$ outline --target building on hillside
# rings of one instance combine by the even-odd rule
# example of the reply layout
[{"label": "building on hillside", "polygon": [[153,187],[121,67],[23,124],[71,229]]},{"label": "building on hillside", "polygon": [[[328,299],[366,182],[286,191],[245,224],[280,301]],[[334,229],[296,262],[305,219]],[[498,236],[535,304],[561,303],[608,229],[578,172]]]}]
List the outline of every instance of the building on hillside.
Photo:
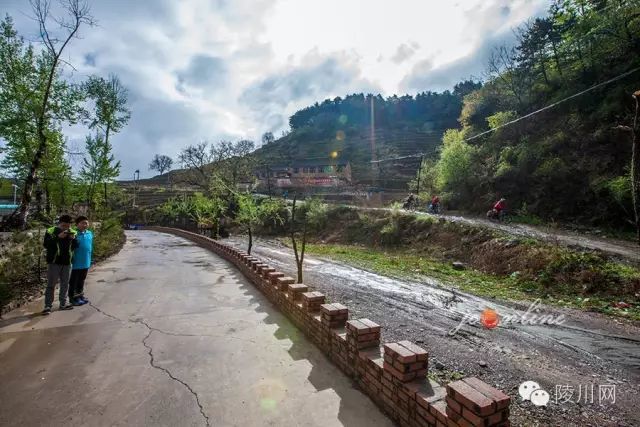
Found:
[{"label": "building on hillside", "polygon": [[281,165],[269,166],[256,170],[255,174],[259,182],[258,187],[264,189],[269,187],[286,189],[287,188],[317,188],[338,187],[350,185],[352,180],[351,167],[348,161],[324,160],[320,161],[302,161],[296,162],[289,166]]}]

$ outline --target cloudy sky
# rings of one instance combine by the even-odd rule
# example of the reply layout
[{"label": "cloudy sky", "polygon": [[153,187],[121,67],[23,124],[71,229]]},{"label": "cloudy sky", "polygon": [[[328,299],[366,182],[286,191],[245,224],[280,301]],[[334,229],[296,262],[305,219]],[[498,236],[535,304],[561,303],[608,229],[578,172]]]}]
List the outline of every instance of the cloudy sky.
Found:
[{"label": "cloudy sky", "polygon": [[[132,116],[129,126],[113,139],[115,153],[122,163],[122,178],[129,178],[135,169],[140,169],[142,177],[154,175],[148,169],[148,163],[155,153],[167,154],[175,158],[181,147],[204,140],[251,138],[258,141],[262,132],[271,131],[278,135],[287,128],[288,116],[300,108],[323,99],[358,92],[373,92],[387,95],[449,89],[460,79],[481,75],[492,45],[513,40],[512,29],[529,18],[544,13],[550,1],[536,0],[396,0],[392,2],[380,0],[90,0],[97,27],[81,29],[81,39],[74,40],[67,51],[67,59],[75,68],[73,79],[82,79],[91,74],[104,75],[116,73],[129,91]],[[12,15],[20,33],[34,41],[37,35],[27,0],[0,0],[0,13]],[[76,128],[67,131],[71,144],[81,147],[86,129]]]}]

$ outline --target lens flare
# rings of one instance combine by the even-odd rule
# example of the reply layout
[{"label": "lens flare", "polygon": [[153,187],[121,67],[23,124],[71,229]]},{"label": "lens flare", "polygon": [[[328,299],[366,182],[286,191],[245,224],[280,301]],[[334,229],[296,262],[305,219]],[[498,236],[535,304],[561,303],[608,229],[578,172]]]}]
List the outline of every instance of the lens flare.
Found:
[{"label": "lens flare", "polygon": [[345,139],[345,135],[344,131],[340,130],[336,132],[336,140],[341,141],[343,141]]},{"label": "lens flare", "polygon": [[338,121],[340,124],[344,125],[348,122],[348,118],[347,115],[343,114],[339,116]]},{"label": "lens flare", "polygon": [[488,329],[492,329],[498,326],[499,322],[499,317],[496,311],[487,307],[481,314],[480,317],[481,323]]},{"label": "lens flare", "polygon": [[338,157],[338,153],[337,151],[333,151],[330,153],[330,157],[334,159]]}]

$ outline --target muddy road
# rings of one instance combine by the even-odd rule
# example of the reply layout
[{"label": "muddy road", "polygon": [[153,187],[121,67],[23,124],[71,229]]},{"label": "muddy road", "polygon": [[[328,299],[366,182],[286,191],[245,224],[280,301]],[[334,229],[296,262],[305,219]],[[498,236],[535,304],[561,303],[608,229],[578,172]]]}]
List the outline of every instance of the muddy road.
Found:
[{"label": "muddy road", "polygon": [[[580,233],[572,231],[549,227],[491,221],[486,218],[443,214],[436,215],[418,211],[405,211],[419,215],[434,216],[448,221],[494,229],[518,237],[532,238],[550,243],[572,248],[599,251],[618,259],[640,265],[640,248],[635,242]],[[353,206],[356,208],[377,211],[390,211],[390,208],[362,208]]]},{"label": "muddy road", "polygon": [[[390,278],[320,258],[305,257],[305,283],[325,293],[331,301],[339,301],[348,306],[352,317],[366,317],[383,325],[383,340],[387,342],[408,339],[418,343],[430,351],[430,368],[443,378],[458,374],[475,375],[510,394],[513,398],[512,417],[515,425],[618,425],[623,426],[640,425],[640,413],[636,410],[640,394],[640,329],[637,325],[591,313],[540,306],[533,313],[557,320],[564,316],[563,324],[532,325],[513,322],[489,331],[476,322],[485,306],[495,309],[503,319],[505,315],[523,315],[529,308],[529,304],[495,302],[460,292],[427,277],[419,281],[404,281]],[[290,275],[296,273],[292,250],[274,240],[259,239],[254,245],[253,254]],[[527,402],[521,402],[517,388],[525,380],[536,381],[550,393],[552,401],[547,408],[538,408]],[[598,389],[605,385],[615,385],[615,402],[599,402]],[[572,398],[555,400],[556,386],[573,387]],[[244,238],[235,237],[224,241],[246,250]],[[593,402],[584,396],[585,387],[595,389]],[[465,316],[474,321],[460,325]],[[583,391],[578,397],[579,386]]]}]

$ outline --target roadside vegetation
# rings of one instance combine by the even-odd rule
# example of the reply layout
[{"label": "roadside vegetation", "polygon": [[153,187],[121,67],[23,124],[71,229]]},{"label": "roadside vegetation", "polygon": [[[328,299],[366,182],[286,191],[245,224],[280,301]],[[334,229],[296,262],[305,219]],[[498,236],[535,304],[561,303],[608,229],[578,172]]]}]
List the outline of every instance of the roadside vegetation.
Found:
[{"label": "roadside vegetation", "polygon": [[[114,182],[120,171],[120,163],[112,154],[114,138],[127,125],[131,115],[128,105],[128,92],[116,75],[101,76],[92,75],[81,81],[73,73],[74,67],[66,61],[80,32],[92,27],[94,22],[88,3],[82,0],[61,0],[56,17],[49,1],[32,0],[32,17],[39,26],[39,43],[31,41],[17,32],[11,15],[2,16],[0,23],[0,163],[2,193],[7,198],[16,188],[18,208],[14,212],[0,219],[0,230],[5,232],[0,250],[0,309],[10,302],[19,303],[36,296],[43,290],[43,277],[46,267],[42,249],[43,232],[62,214],[87,216],[95,227],[94,260],[99,261],[117,252],[124,242],[123,228],[118,210],[122,208],[125,196]],[[64,132],[72,126],[76,129],[86,126],[85,147],[71,147]],[[71,167],[74,160],[80,164],[76,171]]]},{"label": "roadside vegetation", "polygon": [[[0,314],[13,305],[18,305],[38,296],[43,292],[46,285],[46,263],[43,245],[45,225],[39,225],[28,231],[21,231],[15,232],[0,242]],[[94,247],[93,258],[94,262],[99,262],[119,252],[126,240],[122,224],[119,218],[113,218],[94,224],[91,228],[94,232]]]},{"label": "roadside vegetation", "polygon": [[336,207],[327,211],[324,229],[307,244],[307,253],[340,261],[388,276],[418,280],[428,277],[436,279],[446,285],[485,297],[521,301],[539,299],[549,304],[595,311],[640,320],[640,269],[593,252],[581,252],[529,239],[522,239],[487,229],[442,221],[426,216],[417,216],[396,211],[389,213],[365,213],[349,207]]}]

